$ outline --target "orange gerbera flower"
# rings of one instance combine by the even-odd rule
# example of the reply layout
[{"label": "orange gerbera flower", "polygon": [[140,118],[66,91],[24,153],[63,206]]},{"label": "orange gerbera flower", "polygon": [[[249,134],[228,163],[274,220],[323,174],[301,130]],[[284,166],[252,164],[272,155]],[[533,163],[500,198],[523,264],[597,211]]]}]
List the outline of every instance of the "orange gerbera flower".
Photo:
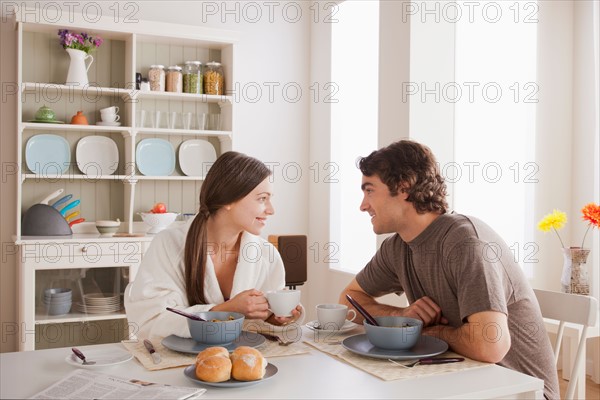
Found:
[{"label": "orange gerbera flower", "polygon": [[582,243],[582,249],[585,239],[590,228],[595,227],[600,228],[600,205],[593,203],[589,203],[583,207],[581,211],[582,213],[582,217],[584,221],[588,221],[589,223],[588,227],[584,235]]}]

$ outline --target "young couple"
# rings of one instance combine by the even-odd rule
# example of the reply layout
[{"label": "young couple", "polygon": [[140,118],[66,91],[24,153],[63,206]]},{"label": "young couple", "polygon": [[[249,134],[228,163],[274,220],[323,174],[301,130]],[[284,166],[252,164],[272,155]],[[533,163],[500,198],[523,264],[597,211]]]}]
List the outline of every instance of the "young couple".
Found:
[{"label": "young couple", "polygon": [[[448,342],[452,350],[473,359],[500,364],[544,380],[546,398],[559,398],[557,374],[554,365],[552,351],[534,293],[504,241],[489,227],[477,219],[449,212],[446,200],[446,187],[433,154],[426,146],[410,140],[400,140],[359,160],[359,167],[363,175],[361,188],[364,194],[360,209],[370,215],[374,232],[378,234],[394,233],[382,245],[372,259],[340,295],[340,302],[345,303],[345,294],[350,294],[372,314],[408,316],[424,320],[424,334],[438,337]],[[281,258],[275,249],[259,235],[274,210],[271,204],[272,188],[269,169],[260,161],[237,152],[228,152],[220,156],[210,170],[201,188],[199,212],[191,224],[165,231],[157,235],[144,257],[135,281],[127,288],[125,303],[129,322],[137,324],[140,334],[164,336],[172,334],[184,337],[190,336],[185,319],[164,309],[172,307],[191,312],[208,310],[240,312],[250,319],[259,319],[274,325],[285,325],[303,318],[301,305],[287,318],[276,318],[270,313],[264,293],[285,287],[285,272]],[[380,304],[375,298],[389,293],[406,293],[410,306],[403,308]],[[244,257],[242,250],[249,244],[263,252],[256,257]]]}]

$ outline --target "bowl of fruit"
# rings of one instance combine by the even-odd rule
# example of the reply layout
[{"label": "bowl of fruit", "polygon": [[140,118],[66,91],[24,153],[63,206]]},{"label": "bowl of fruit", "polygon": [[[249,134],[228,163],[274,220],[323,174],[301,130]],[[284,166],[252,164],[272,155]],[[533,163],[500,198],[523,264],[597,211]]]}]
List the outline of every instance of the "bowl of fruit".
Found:
[{"label": "bowl of fruit", "polygon": [[156,203],[150,211],[146,212],[141,212],[139,213],[144,223],[151,228],[146,232],[150,234],[155,234],[163,230],[173,223],[179,214],[179,213],[168,212],[165,203]]}]

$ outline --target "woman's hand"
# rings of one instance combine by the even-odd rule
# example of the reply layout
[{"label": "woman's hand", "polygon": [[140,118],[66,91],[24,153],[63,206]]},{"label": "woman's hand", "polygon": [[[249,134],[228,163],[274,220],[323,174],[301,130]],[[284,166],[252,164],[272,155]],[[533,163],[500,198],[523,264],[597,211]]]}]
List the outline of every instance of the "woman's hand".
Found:
[{"label": "woman's hand", "polygon": [[229,300],[222,304],[213,307],[212,311],[228,311],[243,313],[247,319],[258,319],[265,320],[272,314],[268,309],[268,303],[262,291],[251,289],[241,292]]},{"label": "woman's hand", "polygon": [[273,314],[265,321],[273,325],[284,326],[292,323],[299,319],[302,313],[302,306],[298,305],[295,309],[292,310],[292,317],[278,317]]}]

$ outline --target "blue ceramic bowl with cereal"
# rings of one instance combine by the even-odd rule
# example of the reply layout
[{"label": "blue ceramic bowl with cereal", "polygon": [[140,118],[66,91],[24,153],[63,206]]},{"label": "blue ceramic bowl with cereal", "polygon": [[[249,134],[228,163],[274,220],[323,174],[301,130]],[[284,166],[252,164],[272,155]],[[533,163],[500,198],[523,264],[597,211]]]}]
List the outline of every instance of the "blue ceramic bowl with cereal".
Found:
[{"label": "blue ceramic bowl with cereal", "polygon": [[200,312],[192,313],[207,321],[198,321],[187,318],[187,320],[191,336],[196,342],[212,345],[218,345],[220,346],[229,344],[237,340],[241,333],[244,320],[244,315],[239,313],[231,312],[224,312],[209,311],[205,312]]},{"label": "blue ceramic bowl with cereal", "polygon": [[375,319],[380,326],[371,325],[365,319],[364,326],[368,340],[375,346],[379,348],[393,350],[405,350],[414,347],[421,335],[423,324],[421,320],[406,317],[394,316],[376,316]]}]

